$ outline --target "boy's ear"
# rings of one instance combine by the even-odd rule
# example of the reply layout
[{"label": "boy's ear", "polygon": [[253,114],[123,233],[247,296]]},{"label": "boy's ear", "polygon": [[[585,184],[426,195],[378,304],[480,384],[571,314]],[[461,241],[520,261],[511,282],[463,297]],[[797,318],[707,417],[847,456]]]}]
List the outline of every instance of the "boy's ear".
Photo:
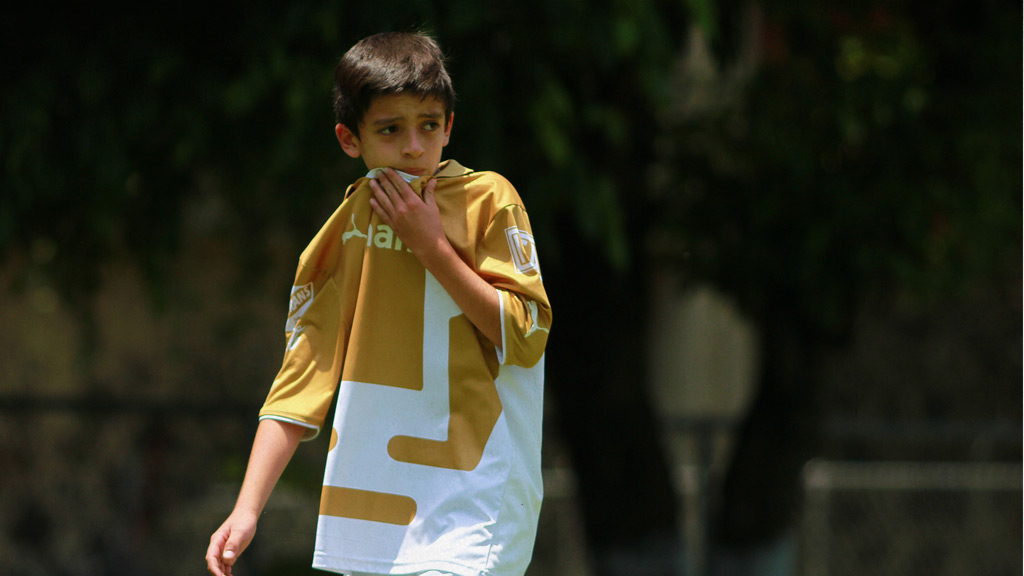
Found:
[{"label": "boy's ear", "polygon": [[361,144],[357,135],[352,132],[345,124],[337,123],[335,129],[336,136],[344,152],[352,158],[358,158],[361,154]]},{"label": "boy's ear", "polygon": [[454,111],[449,116],[446,123],[444,130],[444,141],[443,146],[447,146],[449,142],[451,132],[454,119]]}]

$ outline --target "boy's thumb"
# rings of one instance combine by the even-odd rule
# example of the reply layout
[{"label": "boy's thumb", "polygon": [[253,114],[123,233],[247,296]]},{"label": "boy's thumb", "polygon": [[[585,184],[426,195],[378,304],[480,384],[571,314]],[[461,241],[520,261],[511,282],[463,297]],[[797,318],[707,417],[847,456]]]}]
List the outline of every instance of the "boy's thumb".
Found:
[{"label": "boy's thumb", "polygon": [[225,564],[229,566],[233,565],[237,559],[239,546],[238,542],[232,539],[230,539],[225,545],[222,556]]}]

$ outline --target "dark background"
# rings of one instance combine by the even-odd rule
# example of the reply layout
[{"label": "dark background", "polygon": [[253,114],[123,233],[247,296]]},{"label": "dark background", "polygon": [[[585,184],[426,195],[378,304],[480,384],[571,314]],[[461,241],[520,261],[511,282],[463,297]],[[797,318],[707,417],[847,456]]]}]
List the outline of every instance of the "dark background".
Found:
[{"label": "dark background", "polygon": [[[596,574],[680,574],[684,507],[665,440],[672,430],[725,432],[731,442],[702,523],[708,571],[769,574],[743,560],[794,533],[801,523],[801,468],[813,457],[863,461],[1021,462],[1021,6],[1019,2],[757,2],[558,0],[499,3],[430,0],[417,2],[240,2],[112,5],[39,3],[10,9],[0,21],[0,530],[0,558],[12,559],[4,574],[194,573],[207,539],[228,509],[241,478],[257,410],[278,364],[287,295],[296,257],[363,167],[338,153],[330,102],[333,64],[353,42],[376,31],[427,29],[444,47],[459,96],[450,155],[471,168],[499,170],[517,186],[530,212],[556,317],[547,360],[549,467],[571,470],[580,528],[574,540]],[[679,288],[709,286],[754,326],[759,357],[749,405],[732,419],[667,421],[650,391],[652,294],[667,274]],[[301,510],[317,495],[323,445],[304,445],[275,496]],[[279,560],[269,543],[250,560],[253,573],[289,573],[306,558]],[[260,528],[283,547],[292,536],[282,522]],[[542,522],[538,554],[555,539]],[[1019,493],[1010,510],[1020,534]],[[290,533],[309,537],[310,521]],[[1019,573],[1019,546],[1008,565]]]}]

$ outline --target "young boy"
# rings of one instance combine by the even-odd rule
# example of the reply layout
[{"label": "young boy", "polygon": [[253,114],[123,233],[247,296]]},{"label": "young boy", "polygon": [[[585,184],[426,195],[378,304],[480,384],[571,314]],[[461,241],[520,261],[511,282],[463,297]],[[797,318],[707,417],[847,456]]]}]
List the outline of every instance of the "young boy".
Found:
[{"label": "young boy", "polygon": [[283,364],[262,409],[249,464],[234,511],[212,537],[206,558],[212,575],[230,575],[233,564],[252,539],[259,514],[298,443],[319,433],[334,395],[337,400],[319,512],[314,567],[345,574],[373,574],[487,576],[523,575],[531,557],[542,496],[540,465],[543,358],[551,317],[525,208],[513,187],[497,173],[469,171],[454,161],[440,162],[452,130],[454,93],[438,44],[420,34],[386,33],[365,38],[346,53],[335,70],[336,137],[346,155],[362,158],[370,172],[347,189],[344,201],[301,255],[290,303]]}]

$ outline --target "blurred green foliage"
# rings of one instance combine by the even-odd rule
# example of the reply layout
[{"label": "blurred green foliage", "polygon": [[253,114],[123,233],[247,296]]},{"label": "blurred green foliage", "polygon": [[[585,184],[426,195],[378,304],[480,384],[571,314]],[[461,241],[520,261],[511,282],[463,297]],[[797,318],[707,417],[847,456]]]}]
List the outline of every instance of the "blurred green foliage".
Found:
[{"label": "blurred green foliage", "polygon": [[[927,4],[859,2],[809,7],[800,2],[774,3],[762,13],[760,64],[743,88],[744,96],[696,115],[677,112],[662,160],[668,191],[662,194],[657,229],[676,243],[667,253],[691,277],[716,284],[759,320],[780,315],[813,337],[845,335],[853,316],[866,299],[904,293],[931,303],[1016,262],[1021,244],[1021,63],[1018,26],[1019,4],[987,1],[968,6],[953,1]],[[717,78],[723,93],[729,90],[728,78]]]},{"label": "blurred green foliage", "polygon": [[704,2],[540,1],[513,4],[452,0],[445,2],[323,2],[126,5],[113,10],[73,5],[54,12],[41,5],[21,8],[0,24],[6,54],[0,116],[0,155],[3,165],[0,202],[0,255],[43,253],[36,261],[68,293],[94,285],[96,265],[115,251],[130,250],[152,273],[159,273],[161,260],[178,245],[183,205],[199,194],[217,193],[247,232],[283,222],[299,237],[309,237],[341,190],[361,169],[337,152],[330,101],[333,66],[345,49],[365,34],[388,29],[425,29],[435,34],[449,54],[460,100],[451,154],[471,166],[504,171],[528,197],[542,235],[556,212],[568,211],[621,270],[629,261],[616,182],[630,167],[630,151],[649,137],[648,120],[666,95],[666,69],[688,10],[700,8]]},{"label": "blurred green foliage", "polygon": [[[670,69],[690,21],[700,24],[721,55],[736,56],[736,5],[705,2],[536,0],[514,4],[452,0],[445,2],[299,2],[262,6],[229,2],[205,7],[129,5],[108,13],[74,5],[55,14],[38,5],[4,19],[1,30],[7,54],[0,104],[0,254],[25,253],[69,291],[92,286],[97,262],[126,246],[153,272],[176,244],[185,201],[213,187],[250,232],[284,221],[299,237],[308,237],[341,189],[361,168],[337,154],[329,98],[333,63],[354,40],[377,30],[423,28],[433,31],[448,50],[460,97],[451,154],[471,166],[503,171],[523,190],[554,261],[561,255],[552,231],[565,216],[604,252],[614,269],[624,270],[649,224],[685,238],[684,267],[693,275],[714,281],[756,314],[786,292],[805,321],[824,327],[840,324],[864,292],[893,284],[940,295],[965,274],[983,274],[1003,257],[1020,225],[1020,83],[1014,19],[1003,16],[1021,7],[989,0],[967,8],[951,1],[928,7],[857,2],[841,8],[782,3],[767,12],[760,71],[735,105],[665,128],[658,113],[671,104]],[[674,172],[666,199],[649,202],[641,189],[655,139],[667,135],[674,151],[661,159]]]}]

